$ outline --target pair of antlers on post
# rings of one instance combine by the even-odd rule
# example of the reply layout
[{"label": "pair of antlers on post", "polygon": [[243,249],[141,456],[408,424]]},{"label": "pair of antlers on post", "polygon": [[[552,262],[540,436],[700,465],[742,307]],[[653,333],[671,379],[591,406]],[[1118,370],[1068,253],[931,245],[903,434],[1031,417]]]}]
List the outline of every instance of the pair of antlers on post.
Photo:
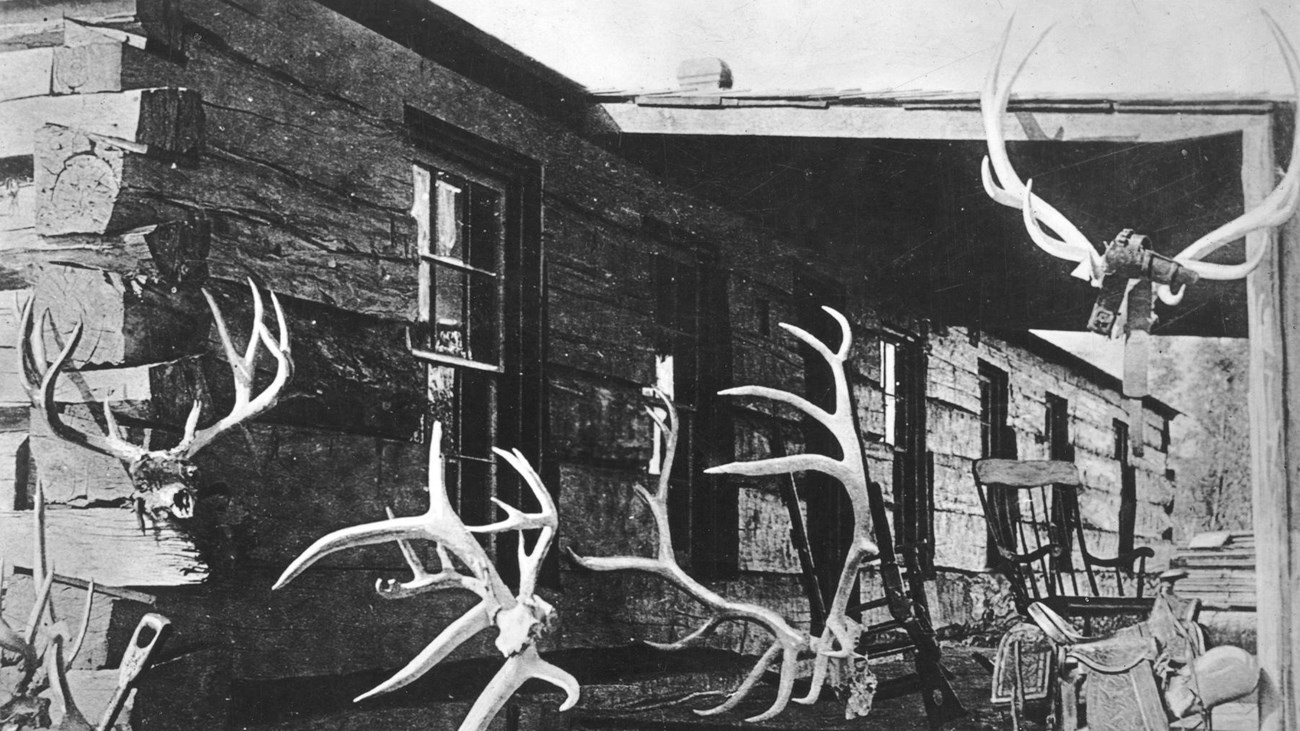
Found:
[{"label": "pair of antlers on post", "polygon": [[765,398],[791,406],[826,428],[839,443],[841,458],[812,453],[791,455],[723,465],[704,470],[708,474],[732,474],[748,476],[784,475],[802,471],[822,472],[845,485],[854,513],[853,537],[828,614],[824,632],[816,639],[791,626],[782,616],[762,606],[727,600],[688,575],[676,562],[669,526],[667,500],[678,429],[677,411],[665,393],[654,391],[665,407],[666,417],[650,408],[646,409],[665,435],[666,446],[657,489],[653,493],[638,484],[634,488],[654,519],[657,536],[655,556],[583,557],[569,550],[570,557],[581,566],[596,571],[633,570],[657,576],[679,588],[710,610],[710,616],[700,628],[676,642],[665,644],[650,643],[662,649],[681,649],[704,639],[726,621],[743,621],[759,625],[772,634],[772,642],[748,675],[721,705],[697,712],[705,716],[730,710],[746,698],[776,658],[781,656],[777,697],[767,710],[746,720],[754,722],[770,719],[783,711],[792,698],[799,655],[807,651],[815,652],[812,682],[807,695],[794,701],[803,704],[816,703],[827,680],[831,661],[844,662],[854,654],[861,626],[848,616],[852,590],[862,566],[880,554],[873,540],[867,472],[844,367],[853,340],[847,319],[839,311],[822,307],[841,327],[841,342],[836,351],[803,329],[781,322],[781,326],[819,354],[831,369],[835,387],[835,405],[830,412],[795,394],[760,386],[746,386],[722,390],[721,395]]},{"label": "pair of antlers on post", "polygon": [[[540,658],[535,643],[555,615],[553,607],[535,593],[538,572],[553,540],[558,523],[556,507],[543,482],[520,451],[492,450],[521,476],[540,506],[533,514],[492,498],[506,514],[505,519],[483,526],[466,526],[452,507],[446,491],[441,450],[442,428],[435,422],[429,446],[428,483],[429,507],[423,515],[398,518],[388,511],[388,519],[335,531],[316,541],[287,567],[273,587],[279,590],[322,557],[347,549],[396,541],[413,574],[411,581],[380,580],[375,589],[383,598],[394,599],[448,589],[464,589],[478,595],[480,602],[436,636],[419,654],[387,681],[358,697],[357,701],[404,687],[420,678],[472,636],[495,626],[499,633],[494,644],[507,660],[475,702],[459,728],[463,731],[486,729],[511,695],[529,679],[538,678],[561,688],[567,694],[560,711],[578,703],[579,683],[570,673]],[[519,590],[511,591],[474,535],[499,533],[518,530]],[[428,572],[411,543],[414,539],[434,542],[440,566],[438,572]],[[526,550],[524,531],[540,531],[532,550]]]},{"label": "pair of antlers on post", "polygon": [[[1032,192],[1032,181],[1023,183],[1007,155],[1002,123],[1014,82],[1048,31],[1044,31],[1004,84],[1000,83],[1000,71],[1011,29],[1010,22],[1001,41],[994,63],[987,76],[980,103],[988,151],[981,168],[983,185],[988,195],[1000,205],[1021,209],[1025,227],[1034,243],[1050,255],[1079,263],[1073,274],[1099,285],[1107,269],[1107,263],[1086,236],[1058,210]],[[1272,192],[1260,201],[1258,205],[1201,237],[1173,257],[1173,261],[1201,278],[1211,280],[1232,280],[1244,278],[1260,264],[1268,247],[1258,247],[1243,263],[1233,265],[1204,262],[1203,258],[1229,243],[1255,231],[1280,225],[1292,217],[1300,204],[1300,124],[1296,124],[1289,169]],[[1265,12],[1264,17],[1280,48],[1297,95],[1300,100],[1300,61],[1294,48],[1274,19]],[[1185,290],[1174,291],[1169,283],[1159,283],[1156,292],[1163,302],[1174,306],[1180,302]],[[1043,224],[1055,232],[1055,236],[1043,230]]]},{"label": "pair of antlers on post", "polygon": [[[134,489],[137,513],[158,520],[168,516],[183,520],[194,517],[196,469],[191,461],[194,455],[223,433],[273,407],[293,371],[289,331],[281,305],[273,292],[269,295],[277,320],[278,335],[273,335],[263,319],[265,309],[260,291],[250,278],[253,303],[253,330],[242,355],[235,348],[219,306],[207,288],[202,291],[211,310],[234,383],[234,404],[229,414],[205,428],[198,428],[202,405],[196,398],[190,411],[179,444],[168,449],[150,450],[125,440],[107,400],[103,404],[106,435],[87,434],[66,424],[60,416],[55,395],[58,378],[79,345],[83,332],[83,323],[78,323],[54,361],[47,361],[43,332],[49,327],[50,313],[45,309],[39,327],[34,327],[34,298],[27,301],[20,315],[18,369],[32,404],[40,411],[53,434],[66,441],[125,462]],[[269,386],[253,395],[255,369],[263,346],[277,362],[277,370]]]}]

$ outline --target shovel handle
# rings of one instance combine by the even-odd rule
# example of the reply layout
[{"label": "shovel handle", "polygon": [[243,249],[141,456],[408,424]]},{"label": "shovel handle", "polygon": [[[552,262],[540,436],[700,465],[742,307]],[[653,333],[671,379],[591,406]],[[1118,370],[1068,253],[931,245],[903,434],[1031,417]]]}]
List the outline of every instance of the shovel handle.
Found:
[{"label": "shovel handle", "polygon": [[[118,684],[112,699],[97,727],[97,731],[110,731],[122,709],[136,680],[149,665],[155,652],[161,645],[170,629],[170,622],[167,618],[155,613],[150,613],[142,617],[134,632],[120,664]],[[153,630],[148,637],[142,637],[146,629]]]}]

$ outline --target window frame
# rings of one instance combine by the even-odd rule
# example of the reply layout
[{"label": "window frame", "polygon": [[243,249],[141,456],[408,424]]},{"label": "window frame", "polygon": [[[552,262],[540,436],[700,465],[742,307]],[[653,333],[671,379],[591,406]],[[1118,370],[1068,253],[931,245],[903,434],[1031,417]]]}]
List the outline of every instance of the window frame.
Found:
[{"label": "window frame", "polygon": [[[547,394],[545,370],[547,321],[542,223],[543,168],[536,160],[450,124],[408,104],[404,116],[411,162],[487,185],[500,193],[501,248],[497,253],[498,271],[502,273],[497,304],[501,324],[497,338],[497,363],[489,367],[479,361],[417,347],[408,325],[407,348],[413,357],[432,366],[445,366],[479,372],[489,371],[496,382],[489,418],[493,420],[493,446],[521,451],[554,494],[558,486],[557,468],[547,452]],[[494,482],[482,497],[488,516],[496,513],[487,498],[494,497],[525,510],[537,510],[536,501],[512,469],[496,469]],[[495,535],[489,543],[504,577],[509,581],[517,576],[516,553],[517,533],[512,531]],[[558,563],[553,551],[543,569],[541,583],[554,586],[558,581]],[[423,261],[414,245],[416,232],[406,259],[413,266]]]}]

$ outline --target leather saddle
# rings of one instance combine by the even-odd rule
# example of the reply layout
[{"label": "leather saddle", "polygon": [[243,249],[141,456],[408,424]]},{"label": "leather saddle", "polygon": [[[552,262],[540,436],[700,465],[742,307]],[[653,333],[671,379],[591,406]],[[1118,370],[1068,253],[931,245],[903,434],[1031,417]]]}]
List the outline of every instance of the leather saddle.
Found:
[{"label": "leather saddle", "polygon": [[1059,649],[1061,660],[1060,728],[1078,729],[1077,689],[1082,685],[1084,706],[1087,710],[1087,728],[1091,731],[1165,731],[1170,727],[1160,684],[1165,675],[1191,661],[1203,650],[1203,639],[1196,623],[1175,614],[1180,607],[1158,596],[1149,619],[1103,638],[1088,638],[1076,632],[1065,619],[1043,604],[1032,604],[1029,613],[1038,629]]}]

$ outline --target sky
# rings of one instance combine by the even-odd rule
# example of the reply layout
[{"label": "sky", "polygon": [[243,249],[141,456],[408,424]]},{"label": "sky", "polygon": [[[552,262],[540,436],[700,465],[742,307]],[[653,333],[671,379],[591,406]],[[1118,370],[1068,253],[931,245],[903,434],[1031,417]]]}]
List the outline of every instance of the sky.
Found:
[{"label": "sky", "polygon": [[732,69],[737,89],[979,90],[1005,24],[1015,15],[1009,54],[1020,57],[1047,26],[1053,27],[1027,68],[1016,89],[1035,92],[1103,94],[1262,94],[1291,96],[1291,86],[1278,49],[1259,11],[1267,8],[1296,44],[1300,44],[1300,0],[1264,0],[1258,4],[1228,0],[781,0],[436,0],[437,4],[593,90],[669,88],[675,86],[675,68],[682,59],[711,56],[723,58]]}]

